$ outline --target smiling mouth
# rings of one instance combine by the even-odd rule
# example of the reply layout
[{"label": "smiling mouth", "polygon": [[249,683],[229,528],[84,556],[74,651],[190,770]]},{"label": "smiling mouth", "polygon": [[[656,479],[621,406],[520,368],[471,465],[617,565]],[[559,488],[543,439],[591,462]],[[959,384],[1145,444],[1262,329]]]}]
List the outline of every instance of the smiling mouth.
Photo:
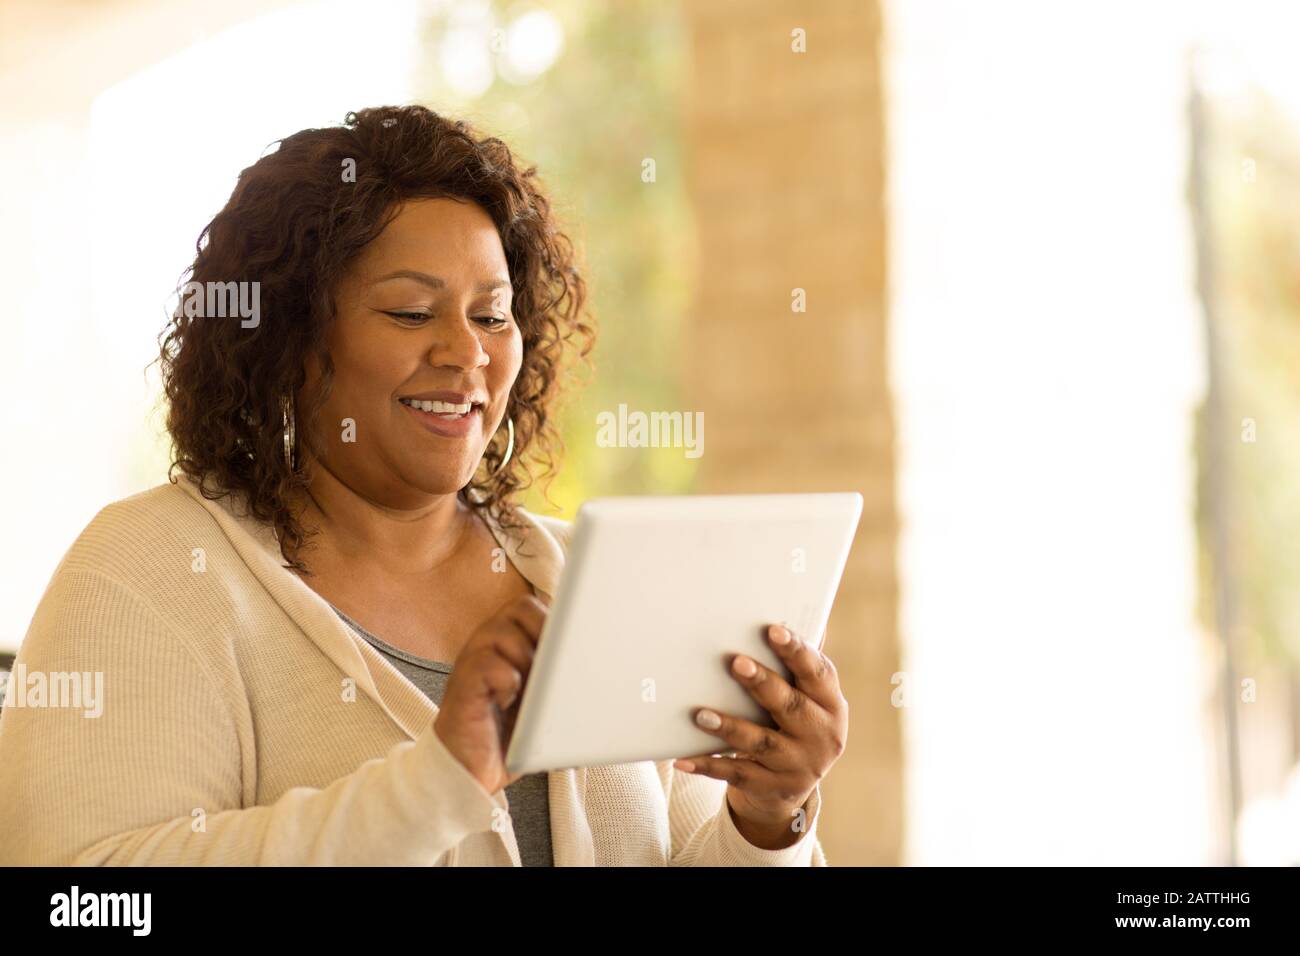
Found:
[{"label": "smiling mouth", "polygon": [[435,418],[451,421],[463,419],[482,407],[479,403],[467,403],[463,404],[439,401],[427,400],[399,399],[402,404],[430,415]]}]

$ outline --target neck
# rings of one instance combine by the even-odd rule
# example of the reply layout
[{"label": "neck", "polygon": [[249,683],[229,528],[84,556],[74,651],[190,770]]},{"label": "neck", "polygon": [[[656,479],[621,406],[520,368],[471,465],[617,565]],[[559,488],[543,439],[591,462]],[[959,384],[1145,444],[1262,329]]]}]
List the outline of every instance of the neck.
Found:
[{"label": "neck", "polygon": [[398,509],[369,498],[318,463],[314,463],[311,482],[301,503],[300,520],[313,535],[309,538],[308,551],[339,558],[354,566],[360,562],[405,575],[433,569],[448,560],[461,544],[472,520],[472,512],[460,500],[456,493],[432,496],[418,507]]}]

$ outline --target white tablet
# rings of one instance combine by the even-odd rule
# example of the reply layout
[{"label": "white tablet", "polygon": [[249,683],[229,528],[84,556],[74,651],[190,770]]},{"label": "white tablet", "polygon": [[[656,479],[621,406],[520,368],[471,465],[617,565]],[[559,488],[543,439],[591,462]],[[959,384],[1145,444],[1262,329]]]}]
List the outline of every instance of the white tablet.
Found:
[{"label": "white tablet", "polygon": [[694,726],[693,711],[703,706],[775,727],[770,717],[729,672],[731,657],[741,652],[790,677],[763,634],[768,623],[786,624],[797,637],[820,645],[861,513],[862,499],[858,493],[605,498],[588,501],[578,511],[566,564],[528,677],[505,760],[511,774],[729,752],[723,740]]}]

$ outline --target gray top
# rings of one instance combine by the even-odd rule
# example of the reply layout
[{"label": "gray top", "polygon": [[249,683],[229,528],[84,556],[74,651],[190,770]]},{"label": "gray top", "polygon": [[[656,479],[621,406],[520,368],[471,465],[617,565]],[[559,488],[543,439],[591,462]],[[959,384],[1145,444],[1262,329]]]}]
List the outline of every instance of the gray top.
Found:
[{"label": "gray top", "polygon": [[[553,866],[548,795],[548,776],[544,771],[526,775],[505,787],[511,821],[515,834],[523,866]],[[388,644],[367,631],[338,608],[333,609],[354,631],[378,650],[381,654],[440,707],[453,665],[412,655]]]}]

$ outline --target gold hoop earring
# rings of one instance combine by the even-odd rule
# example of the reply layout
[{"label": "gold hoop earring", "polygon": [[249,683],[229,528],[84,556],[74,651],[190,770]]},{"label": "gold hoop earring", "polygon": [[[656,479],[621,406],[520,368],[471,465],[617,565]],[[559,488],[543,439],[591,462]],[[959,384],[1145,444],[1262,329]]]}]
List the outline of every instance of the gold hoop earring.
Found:
[{"label": "gold hoop earring", "polygon": [[512,455],[515,441],[515,432],[512,418],[508,417],[507,421],[508,431],[508,441],[505,455],[499,465],[493,470],[492,475],[494,477],[501,472],[509,461]]},{"label": "gold hoop earring", "polygon": [[296,426],[292,394],[283,403],[283,442],[284,458],[286,465],[291,471],[295,471],[295,454]]}]

